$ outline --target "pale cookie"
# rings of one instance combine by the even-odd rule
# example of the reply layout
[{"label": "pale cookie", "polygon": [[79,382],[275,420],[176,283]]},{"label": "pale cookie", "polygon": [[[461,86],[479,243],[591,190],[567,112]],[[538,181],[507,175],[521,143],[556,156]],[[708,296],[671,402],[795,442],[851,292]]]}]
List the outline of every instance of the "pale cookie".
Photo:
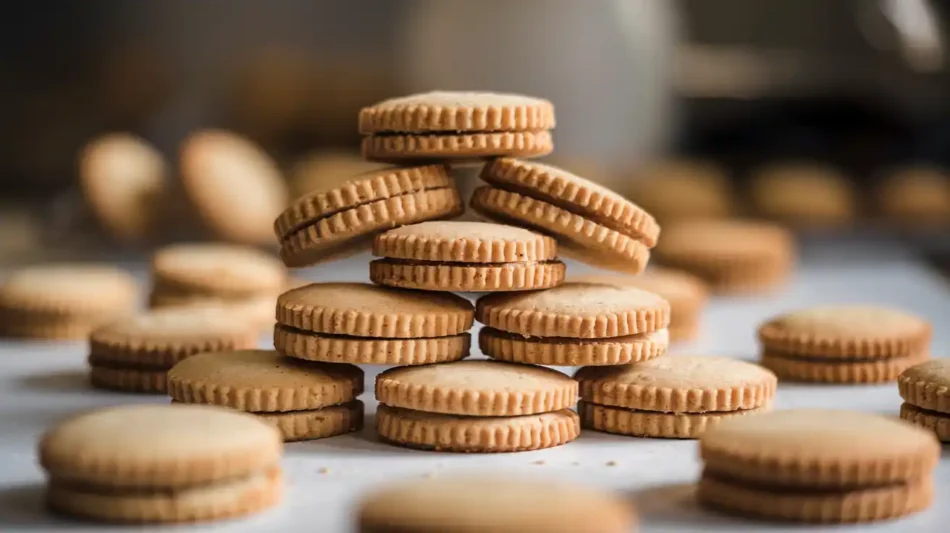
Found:
[{"label": "pale cookie", "polygon": [[743,482],[790,487],[806,487],[810,489],[882,485],[917,480],[928,476],[939,460],[940,446],[932,433],[895,418],[843,410],[798,409],[775,411],[755,416],[734,418],[723,422],[703,434],[700,440],[700,453],[708,473]]},{"label": "pale cookie", "polygon": [[553,533],[627,533],[636,530],[637,518],[634,506],[621,496],[595,489],[542,478],[533,479],[512,475],[466,475],[390,483],[368,494],[362,499],[357,512],[359,533],[468,533],[473,532],[520,533],[548,532]]},{"label": "pale cookie", "polygon": [[594,404],[619,407],[636,410],[675,413],[691,413],[724,412],[759,408],[768,405],[774,397],[777,386],[777,378],[773,373],[757,365],[731,358],[706,356],[674,356],[655,359],[631,365],[607,367],[583,367],[574,375],[580,384],[580,395],[586,401]]},{"label": "pale cookie", "polygon": [[882,383],[895,381],[904,370],[929,359],[929,353],[917,354],[908,356],[877,359],[857,359],[851,360],[836,358],[812,358],[792,357],[782,354],[773,354],[766,351],[761,357],[759,364],[773,371],[781,380],[808,382],[854,384],[863,383]]},{"label": "pale cookie", "polygon": [[72,486],[54,481],[49,488],[46,498],[51,510],[72,516],[107,522],[134,523],[168,523],[191,522],[226,519],[252,514],[276,505],[280,501],[283,491],[281,470],[278,466],[272,466],[268,470],[248,477],[205,486],[190,487],[172,491],[143,492],[95,491],[86,486]]},{"label": "pale cookie", "polygon": [[268,244],[272,242],[271,223],[287,206],[289,200],[286,182],[274,162],[262,149],[246,139],[229,132],[214,130],[194,132],[183,142],[180,151],[180,175],[184,191],[200,217],[215,234],[225,240],[248,244]]},{"label": "pale cookie", "polygon": [[563,445],[576,439],[580,433],[580,426],[577,414],[567,409],[535,415],[511,417],[473,417],[422,412],[390,407],[380,404],[376,413],[376,427],[380,438],[392,444],[413,448],[437,451],[476,453],[516,452],[542,449]]},{"label": "pale cookie", "polygon": [[669,159],[661,161],[655,161],[634,170],[629,189],[629,198],[647,210],[663,223],[673,222],[686,219],[709,219],[726,218],[732,216],[735,210],[734,194],[730,187],[729,180],[723,169],[713,163],[696,160]]},{"label": "pale cookie", "polygon": [[519,363],[556,366],[609,365],[620,365],[644,361],[659,357],[666,353],[669,343],[669,330],[663,329],[646,333],[602,339],[575,339],[564,337],[526,337],[520,334],[507,333],[490,327],[483,327],[479,332],[479,347],[484,354],[494,359]]},{"label": "pale cookie", "polygon": [[907,402],[919,408],[942,413],[950,414],[950,359],[936,359],[912,366],[903,371],[897,379],[900,396]]},{"label": "pale cookie", "polygon": [[440,337],[408,339],[363,338],[329,334],[321,334],[298,330],[279,324],[274,327],[274,346],[283,355],[300,359],[336,363],[387,365],[411,365],[428,364],[461,360],[469,355],[471,340],[469,333]]},{"label": "pale cookie", "polygon": [[126,242],[138,242],[150,237],[154,232],[158,209],[156,204],[164,200],[167,193],[168,166],[162,155],[144,140],[128,134],[114,133],[99,137],[85,146],[80,154],[79,165],[79,178],[83,196],[100,225],[116,239]]},{"label": "pale cookie", "polygon": [[937,227],[950,221],[950,179],[945,170],[935,167],[920,166],[898,170],[884,179],[876,188],[877,202],[883,215],[892,221],[909,226],[926,227],[932,225]]},{"label": "pale cookie", "polygon": [[279,433],[272,427],[250,415],[224,408],[205,406],[136,405],[115,407],[84,413],[60,423],[45,434],[39,444],[40,463],[54,482],[101,487],[181,488],[249,477],[277,465],[282,453],[282,443]]},{"label": "pale cookie", "polygon": [[257,413],[257,417],[261,420],[276,427],[286,442],[322,439],[354,432],[362,429],[364,416],[364,404],[358,400],[354,400],[347,403],[313,410],[299,411],[292,411],[277,413]]},{"label": "pale cookie", "polygon": [[273,350],[242,350],[204,353],[193,356],[175,365],[168,373],[168,388],[171,398],[180,402],[219,405],[250,412],[278,412],[311,410],[349,402],[363,393],[363,370],[351,365],[306,362],[285,357]]},{"label": "pale cookie", "polygon": [[523,132],[492,132],[461,134],[386,134],[364,137],[361,144],[361,150],[364,157],[370,161],[397,162],[425,159],[474,159],[500,156],[521,157],[527,158],[550,154],[553,150],[553,139],[549,131],[525,131]]},{"label": "pale cookie", "polygon": [[169,368],[188,356],[201,352],[248,348],[256,346],[260,330],[250,326],[245,317],[235,314],[226,308],[211,306],[188,307],[163,309],[124,319],[96,329],[90,336],[90,354],[98,361],[104,363],[109,362],[124,366],[145,366]]},{"label": "pale cookie", "polygon": [[376,379],[375,392],[378,402],[389,406],[427,412],[483,417],[529,415],[567,409],[577,402],[577,382],[558,371],[542,367],[481,360],[472,360],[444,364],[394,368],[379,374]]},{"label": "pale cookie", "polygon": [[299,330],[330,334],[393,339],[422,338],[451,336],[467,332],[473,324],[473,305],[462,297],[451,294],[436,294],[382,287],[358,283],[316,283],[286,292],[279,297],[277,307],[277,322]]},{"label": "pale cookie", "polygon": [[950,415],[943,413],[922,409],[906,402],[901,405],[900,413],[900,417],[909,422],[932,431],[941,442],[950,442]]},{"label": "pale cookie", "polygon": [[125,392],[165,394],[167,388],[166,381],[167,369],[154,369],[110,366],[91,364],[90,369],[90,381],[93,387],[101,389]]},{"label": "pale cookie", "polygon": [[760,414],[769,410],[768,406],[744,410],[700,413],[677,413],[642,411],[598,405],[581,400],[578,404],[578,412],[583,428],[615,434],[654,438],[697,439],[708,429],[723,421],[739,416]]},{"label": "pale cookie", "polygon": [[759,326],[758,339],[767,350],[794,356],[805,356],[815,358],[868,359],[903,357],[925,353],[929,350],[932,328],[928,322],[919,317],[898,309],[873,306],[839,305],[809,308],[776,317]]},{"label": "pale cookie", "polygon": [[152,258],[151,270],[156,282],[155,292],[192,293],[226,297],[257,295],[262,293],[275,294],[284,288],[288,281],[286,269],[276,257],[254,248],[216,243],[179,244],[166,247],[157,251]]},{"label": "pale cookie", "polygon": [[861,523],[893,519],[919,512],[929,507],[933,501],[933,481],[929,477],[898,484],[837,491],[819,491],[807,489],[792,491],[785,489],[743,485],[734,481],[720,479],[705,473],[698,485],[697,497],[700,503],[711,508],[743,516],[783,521],[814,523]]},{"label": "pale cookie", "polygon": [[395,259],[381,259],[370,262],[370,280],[376,284],[401,288],[447,292],[507,292],[544,289],[560,285],[564,280],[566,267],[562,261],[553,260],[541,262],[505,263],[492,265],[481,263],[427,263]]},{"label": "pale cookie", "polygon": [[417,261],[442,262],[479,263],[489,264],[545,261],[555,259],[557,255],[557,244],[553,238],[513,226],[479,222],[452,221],[448,222],[425,222],[393,229],[376,237],[373,248],[374,256]]},{"label": "pale cookie", "polygon": [[666,328],[669,322],[669,304],[657,295],[636,288],[578,283],[566,283],[553,289],[524,293],[486,295],[479,298],[476,304],[476,318],[484,325],[510,333],[541,337],[568,337],[576,339],[595,339],[626,336],[655,331]]},{"label": "pale cookie", "polygon": [[751,180],[751,198],[753,206],[762,216],[799,226],[817,228],[843,226],[853,222],[857,211],[855,193],[850,182],[835,168],[823,164],[803,162],[784,162],[770,165],[757,171]]}]

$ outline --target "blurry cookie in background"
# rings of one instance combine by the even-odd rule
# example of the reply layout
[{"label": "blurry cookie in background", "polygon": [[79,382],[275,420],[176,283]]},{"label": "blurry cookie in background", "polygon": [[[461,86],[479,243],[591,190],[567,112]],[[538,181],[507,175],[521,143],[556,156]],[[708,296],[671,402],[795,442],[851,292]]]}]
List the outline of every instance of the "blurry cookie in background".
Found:
[{"label": "blurry cookie in background", "polygon": [[142,139],[127,133],[111,133],[92,140],[79,154],[79,180],[84,200],[98,223],[110,236],[123,243],[139,243],[154,236],[156,222],[159,217],[161,206],[168,192],[168,164],[158,150]]},{"label": "blurry cookie in background", "polygon": [[337,187],[350,180],[355,176],[369,171],[381,169],[389,165],[382,163],[370,162],[362,159],[358,151],[348,151],[340,149],[315,150],[303,157],[292,167],[289,177],[289,185],[292,198],[297,198],[311,192],[324,191]]},{"label": "blurry cookie in background", "polygon": [[204,224],[220,239],[241,244],[271,245],[273,241],[272,223],[289,203],[287,185],[276,164],[264,150],[249,140],[236,134],[220,130],[203,130],[191,134],[183,141],[180,151],[180,175],[183,191]]},{"label": "blurry cookie in background", "polygon": [[793,227],[807,229],[821,229],[845,227],[853,223],[857,213],[855,194],[851,183],[842,173],[832,166],[817,162],[805,161],[787,161],[768,165],[757,170],[753,174],[750,186],[751,201],[756,213],[766,218],[788,224]]},{"label": "blurry cookie in background", "polygon": [[876,202],[880,212],[888,221],[907,227],[932,227],[950,224],[950,175],[943,169],[931,166],[918,166],[899,169],[887,175],[876,187]]},{"label": "blurry cookie in background", "polygon": [[627,189],[629,198],[651,213],[661,223],[689,219],[709,219],[726,218],[734,215],[734,200],[729,179],[724,169],[711,162],[701,160],[679,159],[667,159],[648,162],[634,170]]}]

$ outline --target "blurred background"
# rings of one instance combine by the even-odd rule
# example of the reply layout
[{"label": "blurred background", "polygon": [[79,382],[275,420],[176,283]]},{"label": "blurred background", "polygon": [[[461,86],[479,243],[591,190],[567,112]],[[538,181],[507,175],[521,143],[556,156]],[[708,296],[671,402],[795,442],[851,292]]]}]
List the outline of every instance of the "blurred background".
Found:
[{"label": "blurred background", "polygon": [[104,0],[11,2],[0,23],[0,75],[4,88],[0,106],[0,239],[7,250],[65,246],[88,239],[109,241],[87,217],[77,181],[77,156],[88,142],[108,132],[130,132],[155,146],[174,165],[181,140],[192,130],[214,127],[232,130],[258,143],[278,163],[294,196],[336,178],[308,175],[302,163],[327,153],[352,157],[359,145],[354,118],[361,107],[391,96],[436,89],[515,91],[552,100],[558,112],[553,161],[632,197],[664,222],[684,217],[763,216],[782,219],[807,232],[884,236],[906,242],[938,260],[945,254],[950,214],[950,60],[947,56],[950,4],[926,0],[676,0],[528,0],[274,1],[228,0],[141,2]]}]

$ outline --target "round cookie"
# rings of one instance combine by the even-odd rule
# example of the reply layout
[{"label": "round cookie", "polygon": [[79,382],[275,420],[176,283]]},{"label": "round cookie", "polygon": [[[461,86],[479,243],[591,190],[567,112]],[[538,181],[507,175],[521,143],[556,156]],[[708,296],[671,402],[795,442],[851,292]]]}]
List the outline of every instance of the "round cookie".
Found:
[{"label": "round cookie", "polygon": [[472,327],[474,315],[471,303],[457,295],[445,293],[427,293],[356,283],[316,283],[286,292],[277,299],[277,323],[300,330],[318,333],[364,337],[410,339],[451,336],[467,332]]},{"label": "round cookie", "polygon": [[478,321],[489,327],[526,336],[553,337],[568,337],[576,339],[595,339],[625,336],[654,331],[667,327],[669,320],[669,304],[659,296],[636,288],[578,283],[566,283],[553,289],[526,293],[507,293],[487,295],[478,299],[475,313]]},{"label": "round cookie", "polygon": [[556,286],[563,282],[566,268],[563,262],[555,260],[533,263],[488,264],[470,263],[421,264],[407,261],[390,259],[381,259],[370,262],[370,280],[381,285],[418,290],[470,292],[507,292],[544,289]]},{"label": "round cookie", "polygon": [[263,421],[276,427],[286,442],[322,439],[354,432],[362,429],[364,418],[364,404],[357,399],[343,404],[312,410],[263,413],[256,413],[257,417]]},{"label": "round cookie", "polygon": [[554,107],[549,101],[538,98],[503,93],[436,91],[389,99],[362,109],[359,114],[358,125],[360,134],[392,133],[459,132],[530,131],[551,129],[555,128]]},{"label": "round cookie", "polygon": [[99,363],[90,357],[90,382],[93,387],[100,389],[122,392],[145,393],[164,394],[167,390],[167,369],[146,368],[140,368],[113,366]]},{"label": "round cookie", "polygon": [[909,367],[901,373],[897,380],[900,396],[908,403],[919,408],[950,415],[950,359],[942,358],[932,360]]},{"label": "round cookie", "polygon": [[659,357],[666,353],[669,343],[669,329],[663,329],[646,333],[601,339],[587,339],[527,337],[521,334],[514,334],[484,326],[479,332],[479,347],[485,355],[497,360],[528,364],[536,364],[553,366],[612,365],[620,365],[644,361]]},{"label": "round cookie", "polygon": [[562,445],[574,440],[580,433],[580,426],[577,414],[568,409],[534,415],[511,417],[474,417],[423,412],[391,407],[380,404],[376,413],[376,429],[381,439],[390,443],[411,448],[438,451],[477,453],[515,452],[543,449]]},{"label": "round cookie", "polygon": [[542,479],[526,479],[522,477],[457,476],[434,479],[416,480],[393,483],[364,496],[357,512],[360,533],[395,533],[409,531],[420,533],[459,533],[477,531],[504,533],[540,531],[555,533],[626,533],[635,529],[637,518],[633,506],[616,495],[589,488]]},{"label": "round cookie", "polygon": [[175,365],[168,373],[169,395],[178,402],[219,405],[250,412],[278,412],[312,410],[352,401],[363,392],[363,371],[353,365],[312,363],[285,357],[273,350],[241,350],[203,353],[190,357]]},{"label": "round cookie", "polygon": [[898,419],[865,413],[839,410],[797,409],[771,412],[751,417],[739,417],[724,421],[704,433],[700,439],[700,453],[708,474],[734,480],[782,487],[833,488],[894,484],[925,478],[939,461],[940,447],[933,434]]},{"label": "round cookie", "polygon": [[88,412],[69,419],[54,427],[43,436],[39,445],[40,463],[54,482],[101,487],[181,488],[243,478],[265,471],[278,463],[282,452],[282,442],[276,430],[250,415],[223,408],[207,406],[129,405]]},{"label": "round cookie", "polygon": [[385,164],[364,161],[357,152],[328,149],[311,152],[295,163],[289,173],[289,184],[293,198],[298,198],[317,191],[327,191],[342,185],[354,176],[367,172],[384,168]]},{"label": "round cookie", "polygon": [[523,131],[521,132],[485,132],[461,134],[396,134],[374,135],[364,137],[361,144],[361,151],[364,157],[370,161],[391,162],[395,163],[423,159],[460,159],[464,160],[499,156],[532,157],[547,155],[553,151],[553,139],[549,131]]},{"label": "round cookie", "polygon": [[876,188],[877,202],[883,215],[894,222],[912,227],[946,224],[950,219],[950,179],[945,170],[935,167],[920,166],[901,169],[886,177]]},{"label": "round cookie", "polygon": [[709,219],[726,218],[734,214],[733,192],[730,187],[728,178],[723,169],[708,161],[677,159],[668,159],[650,163],[633,171],[634,179],[630,180],[629,197],[664,223],[688,219]]},{"label": "round cookie", "polygon": [[765,217],[804,227],[833,227],[847,225],[854,221],[857,211],[854,191],[849,181],[833,167],[815,163],[797,162],[785,162],[771,165],[757,171],[751,182],[751,199],[756,210]]},{"label": "round cookie", "polygon": [[836,383],[849,384],[894,382],[905,369],[929,359],[929,354],[925,353],[902,357],[854,360],[844,360],[832,358],[809,358],[791,357],[780,354],[772,354],[767,351],[761,356],[759,363],[772,371],[782,380],[818,383]]},{"label": "round cookie", "polygon": [[287,271],[278,259],[269,254],[254,248],[218,243],[201,243],[197,244],[177,244],[160,249],[153,255],[151,269],[157,285],[155,292],[200,293],[221,296],[245,296],[263,293],[276,294],[287,285]]},{"label": "round cookie", "polygon": [[768,411],[769,407],[765,407],[733,411],[706,413],[674,413],[641,411],[598,405],[581,400],[578,404],[578,412],[583,428],[609,433],[639,437],[660,438],[691,439],[699,438],[705,431],[725,420],[741,416],[761,414]]},{"label": "round cookie", "polygon": [[300,359],[333,363],[367,364],[380,365],[415,365],[457,361],[469,355],[471,341],[470,334],[466,333],[441,337],[412,339],[363,338],[340,336],[301,331],[277,323],[274,329],[274,346],[282,354]]},{"label": "round cookie", "polygon": [[481,360],[472,360],[444,364],[394,368],[379,374],[376,379],[375,391],[377,400],[388,406],[427,412],[483,417],[532,415],[570,408],[577,402],[577,382],[558,371],[542,367]]}]

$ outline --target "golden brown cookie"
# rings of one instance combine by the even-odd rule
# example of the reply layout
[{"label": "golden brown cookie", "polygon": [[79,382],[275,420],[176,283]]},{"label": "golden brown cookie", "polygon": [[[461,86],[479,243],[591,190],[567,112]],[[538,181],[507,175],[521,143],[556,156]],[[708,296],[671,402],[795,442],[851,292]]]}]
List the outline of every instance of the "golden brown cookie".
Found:
[{"label": "golden brown cookie", "polygon": [[427,412],[481,417],[530,415],[571,408],[577,402],[577,381],[555,370],[537,366],[478,360],[470,360],[444,364],[394,368],[379,374],[376,379],[375,390],[377,401],[388,406]]},{"label": "golden brown cookie", "polygon": [[652,214],[664,224],[688,219],[709,219],[726,218],[732,216],[735,210],[733,195],[728,178],[723,169],[708,161],[677,159],[669,159],[651,162],[633,171],[633,178],[630,182],[628,197]]},{"label": "golden brown cookie", "polygon": [[329,149],[316,151],[307,154],[294,164],[289,174],[292,198],[298,198],[317,191],[326,191],[340,186],[359,174],[384,168],[386,164],[364,161],[358,152],[353,152]]},{"label": "golden brown cookie", "polygon": [[782,380],[805,382],[853,384],[866,383],[882,383],[895,381],[902,372],[909,367],[925,361],[930,357],[928,353],[899,357],[867,359],[816,358],[790,356],[781,353],[775,354],[765,351],[760,358],[760,364],[774,372]]},{"label": "golden brown cookie", "polygon": [[751,197],[754,208],[764,217],[777,220],[797,227],[814,228],[839,227],[849,225],[854,221],[857,209],[854,190],[850,182],[835,168],[824,164],[804,162],[785,162],[770,165],[755,172],[751,184]]},{"label": "golden brown cookie", "polygon": [[472,417],[421,412],[379,405],[376,415],[377,431],[381,439],[390,443],[406,447],[438,451],[484,453],[527,451],[548,448],[565,444],[576,439],[580,432],[579,420],[576,413],[567,409],[535,415],[508,417]]},{"label": "golden brown cookie", "polygon": [[311,410],[279,412],[256,413],[257,417],[263,421],[276,427],[286,442],[322,439],[354,432],[362,429],[364,416],[364,404],[358,400],[354,400],[347,403]]},{"label": "golden brown cookie", "polygon": [[254,248],[220,243],[173,244],[158,250],[152,257],[151,270],[156,286],[155,293],[201,294],[210,296],[233,297],[275,293],[285,288],[288,281],[286,269],[277,258],[272,255]]},{"label": "golden brown cookie", "polygon": [[380,134],[364,137],[361,144],[361,150],[364,157],[371,161],[398,162],[425,159],[471,159],[501,156],[523,157],[525,158],[546,155],[553,151],[553,139],[549,131],[526,131],[524,132],[489,132],[462,134]]},{"label": "golden brown cookie", "polygon": [[936,167],[920,166],[898,170],[886,177],[876,188],[877,203],[882,214],[889,220],[905,226],[916,227],[942,226],[950,222],[950,180],[945,170]]},{"label": "golden brown cookie", "polygon": [[950,414],[950,359],[940,358],[911,366],[901,373],[897,380],[900,396],[908,403],[921,409],[943,413]]},{"label": "golden brown cookie", "polygon": [[282,354],[299,359],[336,363],[387,365],[414,365],[447,362],[463,359],[469,355],[471,341],[470,334],[466,333],[441,337],[397,339],[387,338],[366,338],[329,334],[322,334],[304,331],[279,324],[274,327],[274,346]]},{"label": "golden brown cookie", "polygon": [[166,381],[167,370],[142,367],[106,365],[96,363],[90,359],[90,382],[94,388],[124,392],[164,394],[167,390]]},{"label": "golden brown cookie", "polygon": [[754,415],[769,411],[768,407],[732,411],[697,413],[674,413],[634,410],[598,405],[584,401],[578,403],[578,412],[583,428],[609,433],[639,437],[660,438],[691,439],[699,438],[704,432],[722,421],[739,416]]},{"label": "golden brown cookie", "polygon": [[361,110],[359,116],[359,132],[364,135],[396,132],[415,133],[528,131],[554,129],[555,125],[554,108],[550,102],[542,99],[512,94],[477,92],[460,92],[436,91],[385,100]]},{"label": "golden brown cookie", "polygon": [[606,365],[620,365],[649,360],[666,354],[669,343],[669,333],[667,329],[644,333],[603,339],[574,339],[566,337],[526,337],[521,334],[514,334],[488,327],[482,327],[479,333],[479,347],[484,354],[494,359],[519,363],[555,366]]},{"label": "golden brown cookie", "polygon": [[901,405],[900,413],[900,417],[909,422],[933,432],[938,439],[943,442],[950,442],[950,415],[934,411],[925,410],[906,402]]}]

